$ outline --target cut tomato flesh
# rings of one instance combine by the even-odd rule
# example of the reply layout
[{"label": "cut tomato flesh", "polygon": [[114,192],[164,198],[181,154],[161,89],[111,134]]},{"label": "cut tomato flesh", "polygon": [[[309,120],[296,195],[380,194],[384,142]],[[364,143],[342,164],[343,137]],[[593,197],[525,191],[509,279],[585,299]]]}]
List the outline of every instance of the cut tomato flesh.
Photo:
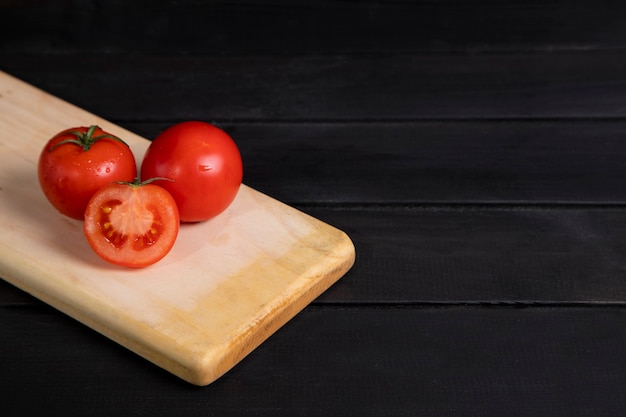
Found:
[{"label": "cut tomato flesh", "polygon": [[169,252],[173,245],[179,230],[179,216],[175,201],[165,189],[153,184],[140,185],[122,184],[112,184],[97,192],[91,200],[85,214],[85,234],[90,245],[99,256],[112,263],[132,267],[141,267],[149,265],[159,260]]},{"label": "cut tomato flesh", "polygon": [[130,238],[134,250],[141,250],[157,242],[164,231],[163,221],[156,205],[145,206],[143,210],[137,210],[130,204],[117,200],[111,200],[103,204],[100,208],[100,216],[98,223],[106,240],[118,249],[122,248]]}]

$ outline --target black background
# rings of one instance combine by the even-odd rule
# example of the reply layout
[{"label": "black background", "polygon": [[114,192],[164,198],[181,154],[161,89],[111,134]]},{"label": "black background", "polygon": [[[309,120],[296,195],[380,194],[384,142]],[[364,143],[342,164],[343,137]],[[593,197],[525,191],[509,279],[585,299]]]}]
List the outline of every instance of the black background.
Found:
[{"label": "black background", "polygon": [[189,385],[5,282],[0,280],[0,396],[4,415],[185,416],[623,416],[626,400],[626,8],[616,1],[265,1],[261,2],[193,1],[0,1],[0,69],[149,139],[170,124],[195,118],[216,123],[231,134],[240,147],[245,163],[244,183],[348,232],[356,245],[357,259],[354,269],[223,377],[203,389]]}]

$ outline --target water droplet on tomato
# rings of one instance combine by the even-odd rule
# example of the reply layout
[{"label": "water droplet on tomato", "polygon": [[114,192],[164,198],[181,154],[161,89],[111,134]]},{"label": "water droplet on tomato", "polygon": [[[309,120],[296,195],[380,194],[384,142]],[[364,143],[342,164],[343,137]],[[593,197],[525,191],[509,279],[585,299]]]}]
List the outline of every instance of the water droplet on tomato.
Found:
[{"label": "water droplet on tomato", "polygon": [[199,165],[199,170],[202,171],[209,171],[213,169],[212,166],[206,165],[201,165],[203,164]]}]

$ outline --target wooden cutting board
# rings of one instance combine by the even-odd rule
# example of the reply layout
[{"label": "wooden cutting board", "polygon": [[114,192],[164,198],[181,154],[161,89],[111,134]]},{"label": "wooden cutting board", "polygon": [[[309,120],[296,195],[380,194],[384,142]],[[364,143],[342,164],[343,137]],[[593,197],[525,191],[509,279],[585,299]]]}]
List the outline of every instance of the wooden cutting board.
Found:
[{"label": "wooden cutting board", "polygon": [[354,263],[355,251],[352,242],[344,232],[243,185],[231,206],[222,215],[203,223],[182,225],[175,247],[162,261],[145,269],[131,270],[107,264],[94,254],[83,237],[82,222],[63,217],[46,200],[38,185],[36,166],[40,151],[48,139],[65,128],[95,124],[125,140],[140,162],[149,141],[0,71],[0,277],[31,294],[192,384],[207,385],[221,376],[347,272]]}]

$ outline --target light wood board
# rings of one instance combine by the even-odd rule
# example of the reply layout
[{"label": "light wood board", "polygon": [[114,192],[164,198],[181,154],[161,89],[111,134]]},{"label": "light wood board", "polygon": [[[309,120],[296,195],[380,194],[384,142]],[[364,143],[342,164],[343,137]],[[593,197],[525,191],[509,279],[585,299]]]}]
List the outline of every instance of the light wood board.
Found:
[{"label": "light wood board", "polygon": [[182,225],[176,244],[163,260],[145,269],[133,270],[107,264],[94,254],[83,237],[82,222],[63,217],[47,202],[38,184],[36,168],[39,153],[48,139],[65,128],[95,124],[125,140],[131,147],[139,164],[150,141],[0,71],[0,277],[31,294],[192,384],[207,385],[221,376],[347,272],[354,263],[355,251],[351,240],[344,232],[244,185],[231,205],[224,213],[207,222]]}]

